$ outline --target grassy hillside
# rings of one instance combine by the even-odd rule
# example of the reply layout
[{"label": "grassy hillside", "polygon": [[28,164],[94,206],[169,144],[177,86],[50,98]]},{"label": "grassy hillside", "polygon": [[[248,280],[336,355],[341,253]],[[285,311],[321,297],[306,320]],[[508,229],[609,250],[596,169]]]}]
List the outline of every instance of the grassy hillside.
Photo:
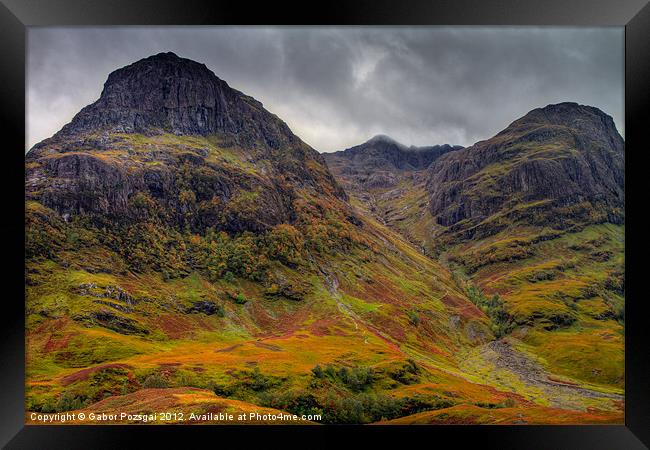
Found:
[{"label": "grassy hillside", "polygon": [[[67,411],[118,413],[285,413],[319,417],[318,423],[372,423],[399,420],[409,423],[538,423],[549,413],[557,423],[623,422],[623,226],[579,221],[553,228],[513,220],[487,234],[463,234],[463,223],[455,229],[441,226],[429,212],[425,172],[415,170],[373,178],[370,190],[359,191],[349,179],[340,179],[348,194],[334,179],[321,156],[289,131],[287,126],[252,99],[233,91],[195,63],[188,66],[201,73],[198,94],[186,98],[190,104],[220,88],[220,110],[209,110],[207,123],[181,106],[173,111],[146,110],[151,123],[138,123],[142,106],[123,93],[148,89],[141,80],[167,83],[169,70],[188,64],[168,53],[140,63],[159,68],[160,77],[140,77],[137,63],[109,78],[105,91],[114,91],[83,110],[60,133],[33,148],[26,157],[26,416]],[[165,88],[152,100],[166,104]],[[188,107],[205,112],[206,104],[192,104]],[[464,150],[448,150],[442,159]],[[163,119],[173,112],[176,122]],[[500,220],[496,213],[485,220]]]},{"label": "grassy hillside", "polygon": [[[624,387],[624,231],[621,225],[603,224],[588,226],[579,231],[558,233],[543,233],[530,229],[512,230],[475,243],[455,246],[448,252],[447,257],[457,269],[459,277],[471,278],[474,301],[483,307],[491,317],[494,331],[511,336],[517,348],[535,355],[547,369],[579,382],[597,385],[616,392]],[[501,301],[499,307],[491,307],[490,300],[496,296]]]},{"label": "grassy hillside", "polygon": [[[490,340],[489,319],[470,302],[446,269],[422,255],[396,233],[352,210],[336,197],[315,196],[307,189],[297,190],[291,206],[296,215],[292,223],[282,223],[257,232],[229,232],[176,227],[168,220],[162,199],[137,192],[128,201],[129,220],[116,220],[97,213],[64,217],[33,198],[26,203],[27,312],[27,409],[31,412],[56,412],[78,410],[96,405],[111,409],[108,399],[125,396],[154,397],[163,389],[197,388],[212,391],[221,398],[298,413],[302,411],[327,411],[326,422],[369,422],[463,402],[476,402],[476,391],[484,401],[499,403],[506,395],[462,377],[455,355],[460,349]],[[246,163],[245,152],[220,145],[210,138],[118,136],[109,150],[83,151],[109,165],[141,170],[151,152],[160,152],[156,163],[168,166],[181,154],[203,152],[205,160],[218,159],[219,168],[264,180],[264,165]],[[228,205],[240,215],[264,206],[249,192],[242,192]],[[30,163],[34,172],[50,158],[62,157],[56,151]],[[191,194],[186,194],[188,215],[198,208]],[[355,224],[347,220],[350,213],[360,215]],[[198,166],[181,166],[195,174]],[[422,391],[409,391],[423,385]]]}]

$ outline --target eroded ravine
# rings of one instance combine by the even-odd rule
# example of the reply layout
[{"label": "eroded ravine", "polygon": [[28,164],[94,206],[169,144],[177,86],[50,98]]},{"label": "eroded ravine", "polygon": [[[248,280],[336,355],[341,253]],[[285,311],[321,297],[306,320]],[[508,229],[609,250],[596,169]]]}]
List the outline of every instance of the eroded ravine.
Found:
[{"label": "eroded ravine", "polygon": [[591,408],[614,410],[620,409],[621,404],[624,400],[624,396],[616,393],[604,392],[578,385],[568,380],[562,382],[562,378],[549,372],[538,362],[515,348],[514,338],[509,337],[492,341],[474,349],[461,357],[459,363],[462,369],[468,373],[474,374],[486,383],[504,390],[510,390],[518,393],[536,403],[543,404],[558,408],[584,410]]}]

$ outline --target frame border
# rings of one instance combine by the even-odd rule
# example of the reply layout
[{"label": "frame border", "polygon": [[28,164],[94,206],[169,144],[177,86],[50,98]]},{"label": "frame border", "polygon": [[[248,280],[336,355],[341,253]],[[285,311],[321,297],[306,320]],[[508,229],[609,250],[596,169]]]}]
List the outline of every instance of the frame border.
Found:
[{"label": "frame border", "polygon": [[[403,0],[398,3],[387,0],[360,0],[317,7],[311,11],[291,9],[269,2],[254,6],[230,0],[0,0],[0,40],[3,44],[0,118],[8,131],[4,136],[8,149],[2,157],[7,169],[2,179],[6,186],[4,204],[10,206],[0,226],[10,258],[3,273],[11,290],[0,310],[0,354],[5,367],[0,373],[1,399],[0,444],[9,448],[100,448],[131,447],[135,437],[151,439],[152,426],[24,426],[24,288],[16,281],[24,277],[24,241],[13,237],[24,236],[24,196],[13,195],[24,191],[24,153],[15,150],[24,148],[25,128],[25,74],[26,28],[36,26],[177,25],[262,25],[483,25],[625,26],[625,106],[627,197],[625,246],[627,298],[636,302],[626,301],[625,369],[626,387],[625,425],[597,426],[508,426],[362,427],[298,427],[289,434],[286,427],[255,426],[255,434],[285,442],[295,441],[295,432],[310,431],[304,444],[320,447],[341,429],[357,431],[374,441],[406,431],[421,439],[453,439],[454,444],[472,442],[497,445],[501,448],[546,448],[633,449],[650,447],[650,359],[646,344],[650,339],[642,296],[644,269],[642,259],[647,248],[647,238],[643,239],[641,203],[636,201],[648,187],[642,184],[644,164],[640,164],[645,131],[650,123],[649,104],[650,92],[650,4],[647,0],[547,0],[543,2],[532,0]],[[241,441],[244,434],[235,426],[156,427],[156,437],[167,444],[186,445],[197,440],[237,438]]]}]

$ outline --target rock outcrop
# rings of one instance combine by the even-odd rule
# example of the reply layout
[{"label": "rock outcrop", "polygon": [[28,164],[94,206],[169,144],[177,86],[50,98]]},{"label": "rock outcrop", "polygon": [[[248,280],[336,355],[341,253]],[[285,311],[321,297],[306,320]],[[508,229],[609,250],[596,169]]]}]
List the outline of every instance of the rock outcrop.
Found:
[{"label": "rock outcrop", "polygon": [[243,147],[263,145],[276,149],[288,144],[296,144],[300,141],[281,120],[264,109],[262,103],[230,87],[203,64],[179,57],[172,52],[152,56],[115,71],[109,75],[99,100],[81,110],[56,136],[64,136],[92,133],[101,130],[115,132],[153,134],[163,131],[179,135],[208,135],[218,133],[226,134]]}]

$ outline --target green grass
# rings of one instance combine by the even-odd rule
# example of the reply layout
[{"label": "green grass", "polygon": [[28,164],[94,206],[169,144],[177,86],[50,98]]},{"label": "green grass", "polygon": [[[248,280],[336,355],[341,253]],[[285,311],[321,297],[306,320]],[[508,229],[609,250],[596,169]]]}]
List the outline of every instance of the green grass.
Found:
[{"label": "green grass", "polygon": [[[527,351],[541,358],[550,371],[583,382],[613,388],[621,388],[623,381],[623,357],[622,322],[623,295],[615,290],[619,274],[623,272],[623,226],[610,224],[588,226],[578,232],[563,232],[546,241],[538,238],[543,231],[535,228],[508,230],[472,244],[471,249],[464,245],[450,251],[461,256],[451,259],[463,270],[468,261],[472,280],[488,293],[498,292],[504,300],[506,309],[515,327],[513,333],[519,334],[518,327],[525,328],[523,341]],[[515,243],[525,243],[529,253],[521,258],[493,258],[503,248],[510,248]]]}]

